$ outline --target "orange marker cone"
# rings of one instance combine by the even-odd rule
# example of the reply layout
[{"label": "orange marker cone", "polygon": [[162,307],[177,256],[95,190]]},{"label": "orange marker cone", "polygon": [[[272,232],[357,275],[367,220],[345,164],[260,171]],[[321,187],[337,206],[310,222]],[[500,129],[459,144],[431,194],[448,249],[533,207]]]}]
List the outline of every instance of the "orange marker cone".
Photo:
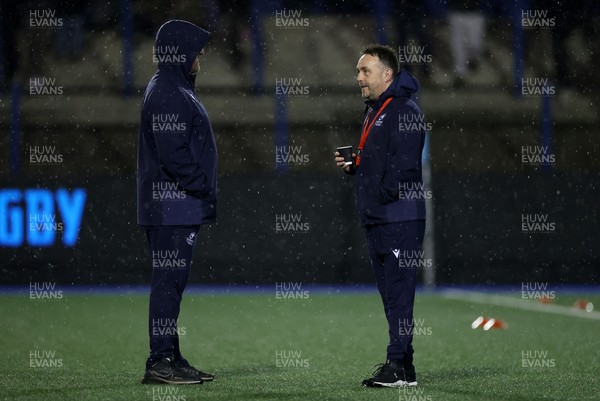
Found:
[{"label": "orange marker cone", "polygon": [[473,321],[471,325],[472,329],[476,329],[487,323],[489,320],[489,318],[483,316],[479,316],[475,321]]},{"label": "orange marker cone", "polygon": [[480,315],[475,321],[473,321],[471,325],[472,329],[476,329],[482,326],[484,331],[488,331],[491,329],[504,329],[509,326],[503,321],[498,319],[485,317]]},{"label": "orange marker cone", "polygon": [[592,312],[593,310],[593,304],[584,299],[579,299],[581,300],[577,300],[574,304],[574,307],[584,310],[588,312]]},{"label": "orange marker cone", "polygon": [[484,331],[487,331],[491,329],[504,329],[508,326],[507,325],[504,321],[497,319],[492,318],[486,323],[485,323],[483,327]]}]

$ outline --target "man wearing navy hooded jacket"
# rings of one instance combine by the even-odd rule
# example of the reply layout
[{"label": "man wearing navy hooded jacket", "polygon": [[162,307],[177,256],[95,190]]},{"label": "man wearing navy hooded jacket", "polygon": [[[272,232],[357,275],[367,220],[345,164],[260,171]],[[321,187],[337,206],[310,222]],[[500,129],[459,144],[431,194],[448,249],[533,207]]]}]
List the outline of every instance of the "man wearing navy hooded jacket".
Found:
[{"label": "man wearing navy hooded jacket", "polygon": [[422,113],[411,97],[418,89],[418,81],[406,71],[399,71],[398,58],[394,50],[386,46],[373,45],[364,49],[357,65],[357,78],[362,97],[366,99],[366,116],[362,129],[361,140],[352,165],[345,165],[343,158],[336,152],[336,163],[347,173],[355,176],[355,196],[360,223],[365,227],[368,249],[378,289],[382,299],[389,330],[389,340],[386,362],[379,365],[372,377],[363,381],[363,385],[370,387],[389,387],[412,386],[417,385],[413,357],[412,337],[413,331],[413,310],[416,280],[415,260],[419,258],[425,227],[425,208],[421,166],[421,159],[425,136],[425,127]]},{"label": "man wearing navy hooded jacket", "polygon": [[195,93],[195,77],[199,69],[199,60],[210,33],[186,20],[171,20],[161,26],[156,36],[153,58],[159,68],[149,82],[143,98],[138,148],[137,189],[137,204],[138,224],[145,229],[149,244],[153,271],[149,307],[150,354],[146,362],[146,370],[142,383],[197,384],[214,379],[213,375],[199,371],[190,365],[180,352],[178,335],[186,329],[177,325],[181,300],[188,279],[196,236],[201,225],[216,221],[216,190],[217,153],[215,140],[207,112]]}]

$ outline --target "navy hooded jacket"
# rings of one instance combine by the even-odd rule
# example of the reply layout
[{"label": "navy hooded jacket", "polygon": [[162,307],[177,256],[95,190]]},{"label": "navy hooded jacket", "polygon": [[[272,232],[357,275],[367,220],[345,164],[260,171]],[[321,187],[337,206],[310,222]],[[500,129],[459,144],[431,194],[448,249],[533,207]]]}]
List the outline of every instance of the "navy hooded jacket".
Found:
[{"label": "navy hooded jacket", "polygon": [[217,150],[214,136],[207,112],[194,91],[195,76],[190,73],[194,61],[208,40],[209,33],[196,25],[183,20],[171,20],[161,26],[156,36],[153,61],[158,62],[158,70],[150,80],[145,92],[142,105],[138,147],[137,172],[137,200],[138,224],[145,226],[173,226],[206,224],[216,221],[216,196]]},{"label": "navy hooded jacket", "polygon": [[373,124],[369,135],[360,154],[360,165],[354,168],[356,204],[361,225],[382,224],[405,221],[425,219],[425,201],[427,194],[423,187],[421,161],[425,138],[426,124],[422,113],[416,103],[409,97],[419,89],[418,81],[406,71],[400,71],[388,88],[378,99],[366,101],[370,124],[386,100],[391,97],[392,99]]}]

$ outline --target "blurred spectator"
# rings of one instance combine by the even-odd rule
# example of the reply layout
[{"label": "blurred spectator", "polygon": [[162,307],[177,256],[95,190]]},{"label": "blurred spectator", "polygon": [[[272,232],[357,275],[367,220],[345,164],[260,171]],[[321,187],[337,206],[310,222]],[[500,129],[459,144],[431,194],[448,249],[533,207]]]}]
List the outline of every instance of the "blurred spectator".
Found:
[{"label": "blurred spectator", "polygon": [[6,91],[18,67],[17,34],[21,20],[18,13],[19,8],[15,2],[4,0],[0,0],[0,62],[3,65],[0,65],[0,92]]},{"label": "blurred spectator", "polygon": [[464,86],[467,69],[474,70],[478,68],[483,51],[483,44],[485,23],[485,19],[481,9],[479,0],[449,0],[449,20],[451,31],[451,42],[453,51],[454,65],[454,73],[455,77],[454,84],[457,87]]},{"label": "blurred spectator", "polygon": [[221,0],[220,9],[220,15],[223,23],[225,34],[225,44],[227,47],[227,57],[231,67],[237,70],[242,66],[244,59],[244,55],[242,51],[242,33],[244,28],[248,28],[249,24],[249,10],[250,4],[249,0]]},{"label": "blurred spectator", "polygon": [[[419,47],[424,51],[424,55],[431,56],[432,48],[427,29],[426,28],[426,19],[429,13],[424,0],[405,0],[407,1],[393,2],[393,13],[398,36],[399,54],[410,45],[411,35]],[[412,73],[414,64],[419,64],[422,75],[425,81],[429,81],[431,74],[431,62],[420,62],[418,63],[404,63],[401,67]]]},{"label": "blurred spectator", "polygon": [[55,40],[55,51],[57,56],[63,58],[76,58],[82,53],[85,36],[84,26],[87,7],[86,3],[76,2],[62,0],[57,2],[57,15],[62,18],[63,22],[62,27],[56,31]]},{"label": "blurred spectator", "polygon": [[[584,41],[590,32],[589,26],[593,15],[594,0],[574,0],[557,2],[553,0],[537,0],[533,2],[534,9],[549,13],[547,18],[553,18],[554,26],[550,28],[552,40],[552,47],[554,58],[554,63],[555,80],[558,87],[563,90],[573,88],[576,84],[577,73],[575,69],[569,67],[569,61],[574,59],[573,51],[569,47],[568,41],[572,36],[574,31],[578,28],[582,28]],[[583,43],[587,48],[587,43]]]},{"label": "blurred spectator", "polygon": [[13,9],[16,13],[13,17],[16,21],[12,22],[13,29],[17,29],[16,33],[12,33],[16,39],[18,59],[15,71],[15,78],[22,82],[27,82],[30,78],[42,76],[45,70],[45,64],[52,42],[52,36],[60,20],[56,14],[55,1],[32,0],[19,2],[17,6]]}]

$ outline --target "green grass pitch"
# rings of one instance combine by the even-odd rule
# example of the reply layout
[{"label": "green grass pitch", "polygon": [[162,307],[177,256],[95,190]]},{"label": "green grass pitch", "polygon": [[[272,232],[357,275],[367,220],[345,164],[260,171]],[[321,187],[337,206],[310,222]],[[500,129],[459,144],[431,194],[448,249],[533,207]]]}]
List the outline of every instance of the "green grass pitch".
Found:
[{"label": "green grass pitch", "polygon": [[[182,352],[193,365],[216,375],[215,381],[196,386],[149,386],[140,384],[148,349],[147,330],[147,295],[72,295],[67,293],[59,300],[30,300],[27,295],[1,295],[0,303],[2,350],[0,400],[141,400],[145,401],[240,400],[384,400],[389,401],[600,400],[600,321],[448,299],[437,293],[418,293],[416,302],[415,357],[419,386],[415,389],[364,388],[359,383],[372,372],[372,366],[384,360],[388,332],[377,293],[331,294],[314,292],[306,299],[276,299],[274,294],[186,294],[180,318]],[[509,326],[506,330],[472,330],[469,325],[481,313],[505,320]],[[558,294],[555,303],[569,305],[577,298],[587,298],[600,307],[600,296],[562,296]],[[40,361],[49,366],[31,367]],[[523,363],[540,366],[524,368]]]}]

